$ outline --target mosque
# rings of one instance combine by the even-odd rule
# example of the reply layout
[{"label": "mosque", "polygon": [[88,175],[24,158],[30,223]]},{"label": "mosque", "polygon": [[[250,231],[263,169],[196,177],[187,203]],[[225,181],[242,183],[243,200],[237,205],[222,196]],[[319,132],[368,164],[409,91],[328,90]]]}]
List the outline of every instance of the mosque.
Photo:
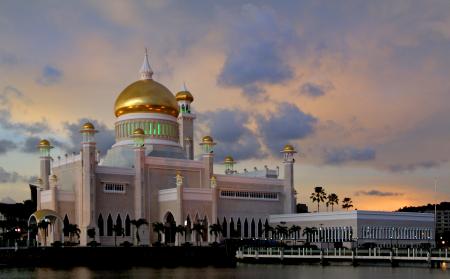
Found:
[{"label": "mosque", "polygon": [[[121,92],[115,101],[115,143],[101,159],[95,141],[96,128],[89,122],[80,127],[81,138],[80,153],[52,159],[51,154],[52,144],[47,140],[41,140],[38,147],[40,151],[40,178],[37,183],[37,209],[28,222],[37,224],[46,219],[51,223],[48,236],[37,235],[42,245],[64,239],[62,228],[65,224],[77,224],[80,229],[80,245],[85,245],[94,239],[103,245],[114,245],[115,227],[123,228],[123,236],[119,237],[121,241],[134,242],[134,231],[133,220],[145,219],[150,225],[140,227],[140,243],[148,245],[157,241],[158,236],[152,229],[151,223],[160,222],[169,229],[182,224],[188,228],[183,240],[177,240],[174,230],[165,230],[162,240],[167,243],[186,241],[193,242],[199,239],[206,243],[214,240],[209,225],[220,224],[223,238],[236,237],[260,238],[271,214],[290,214],[295,212],[296,197],[293,182],[293,170],[295,150],[290,144],[281,149],[280,158],[284,165],[284,177],[279,177],[279,171],[267,168],[239,173],[234,168],[235,162],[231,156],[225,157],[225,174],[214,173],[214,148],[216,143],[211,136],[204,136],[200,142],[201,156],[194,160],[194,124],[196,117],[192,111],[193,95],[186,89],[174,95],[170,90],[153,79],[153,72],[146,52],[140,72],[140,79],[132,83]],[[196,223],[206,228],[201,232],[193,230]],[[96,231],[95,239],[87,236],[90,229]]]}]

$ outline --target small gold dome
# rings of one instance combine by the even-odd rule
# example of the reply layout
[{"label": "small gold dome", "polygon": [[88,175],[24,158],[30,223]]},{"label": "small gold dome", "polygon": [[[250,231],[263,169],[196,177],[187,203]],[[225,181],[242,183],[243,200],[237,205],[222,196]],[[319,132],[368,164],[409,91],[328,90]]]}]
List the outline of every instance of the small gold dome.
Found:
[{"label": "small gold dome", "polygon": [[293,146],[289,144],[286,144],[283,149],[282,152],[283,153],[296,153],[296,152]]},{"label": "small gold dome", "polygon": [[51,177],[52,180],[57,181],[57,177],[54,173]]},{"label": "small gold dome", "polygon": [[120,94],[116,100],[114,109],[116,117],[129,113],[144,112],[163,113],[177,117],[179,112],[177,102],[175,96],[163,85],[151,79],[147,79],[143,80],[139,80],[126,87]]},{"label": "small gold dome", "polygon": [[85,123],[82,127],[83,130],[94,130],[95,128],[93,124],[89,122]]},{"label": "small gold dome", "polygon": [[144,136],[145,134],[144,130],[140,128],[136,128],[133,132],[133,136]]},{"label": "small gold dome", "polygon": [[230,156],[226,156],[224,160],[224,163],[235,163],[234,159],[232,159],[234,158]]},{"label": "small gold dome", "polygon": [[40,141],[38,145],[38,147],[51,147],[50,142],[48,140],[44,139],[40,140]]},{"label": "small gold dome", "polygon": [[204,136],[202,139],[202,143],[205,144],[210,144],[214,142],[212,137],[208,136]]},{"label": "small gold dome", "polygon": [[192,95],[189,91],[183,90],[185,91],[181,91],[176,94],[176,100],[179,101],[185,100],[191,102],[195,101],[194,100],[193,96]]}]

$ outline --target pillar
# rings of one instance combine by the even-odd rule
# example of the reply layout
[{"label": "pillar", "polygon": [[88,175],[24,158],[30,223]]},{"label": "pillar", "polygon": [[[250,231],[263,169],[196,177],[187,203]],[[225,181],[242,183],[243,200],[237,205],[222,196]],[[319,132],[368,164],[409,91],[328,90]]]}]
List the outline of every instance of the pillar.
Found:
[{"label": "pillar", "polygon": [[45,191],[49,189],[49,176],[51,172],[51,160],[50,151],[53,147],[48,140],[44,139],[39,142],[38,147],[40,154],[40,177],[42,180],[42,187]]},{"label": "pillar", "polygon": [[284,156],[283,165],[284,163],[284,174],[283,197],[283,209],[284,207],[283,213],[286,214],[295,213],[296,202],[294,192],[295,194],[294,187],[294,173],[293,166],[295,161],[294,156],[296,152],[292,145],[286,144],[281,152]]}]

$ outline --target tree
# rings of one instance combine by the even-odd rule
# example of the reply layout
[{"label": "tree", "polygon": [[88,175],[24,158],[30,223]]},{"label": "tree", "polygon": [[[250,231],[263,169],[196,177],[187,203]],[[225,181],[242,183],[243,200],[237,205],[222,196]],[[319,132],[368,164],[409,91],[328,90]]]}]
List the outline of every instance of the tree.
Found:
[{"label": "tree", "polygon": [[38,223],[38,228],[42,230],[43,230],[44,234],[44,245],[47,245],[48,226],[51,224],[50,220],[49,220],[45,218],[43,220]]},{"label": "tree", "polygon": [[69,242],[72,242],[72,239],[75,234],[79,239],[81,230],[79,228],[77,224],[66,224],[63,229],[64,234],[68,234],[69,236]]},{"label": "tree", "polygon": [[263,231],[267,238],[271,235],[269,234],[272,233],[272,237],[274,232],[275,232],[275,228],[274,228],[268,224],[267,223],[264,227]]},{"label": "tree", "polygon": [[88,237],[92,239],[93,240],[95,240],[96,232],[95,228],[89,228],[88,230],[87,228],[87,233]]},{"label": "tree", "polygon": [[117,237],[118,235],[124,237],[125,233],[124,235],[124,230],[122,226],[117,224],[113,226],[114,238],[115,246],[117,246]]},{"label": "tree", "polygon": [[275,229],[275,231],[276,231],[278,235],[282,237],[282,242],[284,237],[285,238],[288,233],[288,228],[285,226],[277,225]]},{"label": "tree", "polygon": [[333,213],[334,209],[334,205],[338,205],[339,201],[339,200],[338,196],[335,193],[331,193],[328,197],[327,205],[331,205],[332,211]]},{"label": "tree", "polygon": [[215,239],[214,243],[215,242],[217,242],[217,237],[219,237],[222,233],[222,227],[221,225],[216,223],[217,224],[213,224],[209,226],[211,236],[212,235],[214,235]]},{"label": "tree", "polygon": [[136,230],[135,235],[137,243],[138,246],[140,243],[140,241],[139,228],[144,225],[148,225],[147,219],[141,218],[136,220],[135,219],[130,221],[131,224],[135,226]]},{"label": "tree", "polygon": [[205,228],[204,225],[198,222],[193,225],[193,229],[192,230],[196,232],[196,239],[197,247],[199,244],[199,237],[201,242],[201,237],[204,232]]},{"label": "tree", "polygon": [[310,198],[313,202],[317,202],[317,212],[321,211],[320,210],[320,203],[325,201],[327,197],[323,187],[318,186],[314,188],[314,192],[311,194]]},{"label": "tree", "polygon": [[178,236],[177,239],[178,237],[178,243],[180,246],[180,242],[179,235],[181,235],[185,234],[187,230],[186,226],[182,225],[178,225],[175,229],[175,231]]},{"label": "tree", "polygon": [[342,208],[347,210],[348,212],[348,209],[353,207],[352,201],[351,198],[345,197],[343,200],[342,204]]},{"label": "tree", "polygon": [[289,234],[293,234],[294,236],[295,243],[297,240],[297,233],[301,231],[301,227],[297,225],[293,225],[288,229],[289,233]]},{"label": "tree", "polygon": [[303,231],[303,236],[307,236],[306,237],[308,243],[311,242],[312,238],[312,235],[316,233],[317,232],[317,228],[315,227],[305,227]]},{"label": "tree", "polygon": [[161,234],[164,233],[165,229],[164,224],[160,222],[154,222],[153,224],[152,222],[153,230],[154,232],[158,234],[158,243],[161,243]]}]

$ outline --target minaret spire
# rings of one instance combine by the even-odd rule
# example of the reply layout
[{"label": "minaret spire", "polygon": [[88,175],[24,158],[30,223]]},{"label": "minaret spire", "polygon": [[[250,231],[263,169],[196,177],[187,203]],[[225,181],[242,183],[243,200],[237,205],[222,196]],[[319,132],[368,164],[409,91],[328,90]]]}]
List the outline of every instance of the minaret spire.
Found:
[{"label": "minaret spire", "polygon": [[152,79],[153,71],[150,66],[148,58],[148,52],[146,47],[145,50],[145,55],[143,63],[140,70],[140,76],[141,80],[145,80]]}]

